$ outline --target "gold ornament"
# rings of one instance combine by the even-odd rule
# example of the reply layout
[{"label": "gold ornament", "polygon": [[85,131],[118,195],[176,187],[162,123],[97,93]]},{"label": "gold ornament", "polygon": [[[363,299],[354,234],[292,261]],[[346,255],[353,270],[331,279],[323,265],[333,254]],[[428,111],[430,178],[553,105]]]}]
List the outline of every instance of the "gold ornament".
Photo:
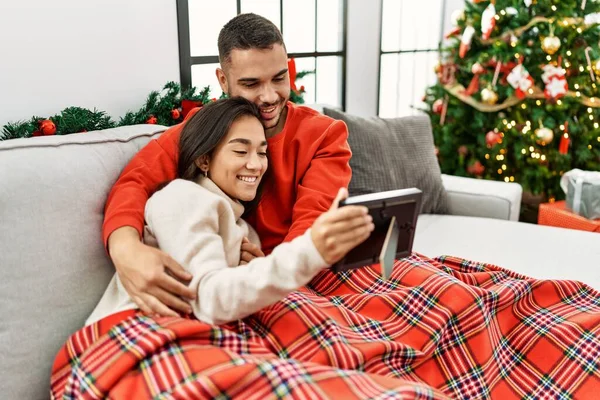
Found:
[{"label": "gold ornament", "polygon": [[543,146],[544,146],[552,142],[553,138],[554,135],[552,130],[543,126],[535,130],[536,139],[537,143]]},{"label": "gold ornament", "polygon": [[600,59],[592,64],[592,67],[596,75],[600,75]]},{"label": "gold ornament", "polygon": [[482,89],[481,94],[482,102],[488,105],[492,105],[496,104],[498,100],[498,96],[496,92],[493,90],[491,86],[487,86],[489,87]]},{"label": "gold ornament", "polygon": [[561,45],[560,39],[557,37],[552,35],[544,38],[543,38],[542,42],[541,47],[547,54],[552,55],[556,53],[560,47]]}]

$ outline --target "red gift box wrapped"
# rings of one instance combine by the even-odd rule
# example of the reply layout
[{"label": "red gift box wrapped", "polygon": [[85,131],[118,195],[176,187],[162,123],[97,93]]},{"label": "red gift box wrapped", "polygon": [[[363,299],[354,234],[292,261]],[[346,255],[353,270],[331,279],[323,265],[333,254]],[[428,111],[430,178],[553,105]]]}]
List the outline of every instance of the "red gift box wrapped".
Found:
[{"label": "red gift box wrapped", "polygon": [[595,220],[591,220],[576,214],[567,208],[566,201],[556,201],[558,202],[539,204],[538,224],[543,225],[559,227],[600,233],[600,219]]}]

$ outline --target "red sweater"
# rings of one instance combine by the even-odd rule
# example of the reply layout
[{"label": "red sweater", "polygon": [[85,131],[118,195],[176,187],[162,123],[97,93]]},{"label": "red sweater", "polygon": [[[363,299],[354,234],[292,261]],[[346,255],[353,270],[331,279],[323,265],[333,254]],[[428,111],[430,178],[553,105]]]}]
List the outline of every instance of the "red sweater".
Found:
[{"label": "red sweater", "polygon": [[[247,220],[256,230],[261,240],[263,251],[267,254],[282,241],[289,241],[304,233],[320,214],[328,210],[340,187],[348,187],[351,176],[349,162],[351,154],[347,141],[348,133],[345,123],[331,119],[309,108],[288,103],[288,113],[283,131],[268,140],[269,168],[273,185],[266,185],[261,202],[254,213]],[[116,229],[126,226],[134,227],[142,237],[145,203],[159,184],[176,178],[179,138],[184,122],[168,129],[157,139],[150,142],[129,162],[109,194],[106,205],[103,229],[103,237],[106,246],[110,234]],[[187,120],[197,110],[188,113]]]}]

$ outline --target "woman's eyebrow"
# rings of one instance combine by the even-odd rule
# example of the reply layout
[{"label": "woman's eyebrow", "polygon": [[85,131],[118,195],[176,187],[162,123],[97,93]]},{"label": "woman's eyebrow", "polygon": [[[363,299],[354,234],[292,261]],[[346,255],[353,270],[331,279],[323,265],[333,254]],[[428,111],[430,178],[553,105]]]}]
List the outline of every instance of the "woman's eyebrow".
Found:
[{"label": "woman's eyebrow", "polygon": [[[228,142],[228,144],[235,143],[240,143],[246,145],[251,145],[251,141],[247,139],[241,138],[234,138]],[[262,141],[260,144],[260,146],[265,146],[267,145],[267,141]]]}]

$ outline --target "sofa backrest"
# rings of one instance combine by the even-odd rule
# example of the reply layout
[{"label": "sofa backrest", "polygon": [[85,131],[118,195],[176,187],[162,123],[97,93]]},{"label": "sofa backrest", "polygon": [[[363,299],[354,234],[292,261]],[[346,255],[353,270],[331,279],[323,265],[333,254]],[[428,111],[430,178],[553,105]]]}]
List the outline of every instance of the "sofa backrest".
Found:
[{"label": "sofa backrest", "polygon": [[0,392],[5,399],[47,399],[51,365],[58,350],[72,332],[80,328],[100,298],[115,271],[102,245],[101,232],[105,199],[121,171],[134,154],[150,140],[157,137],[166,128],[158,125],[135,125],[94,132],[62,136],[7,140],[0,143],[0,287],[2,301],[0,305]]}]

